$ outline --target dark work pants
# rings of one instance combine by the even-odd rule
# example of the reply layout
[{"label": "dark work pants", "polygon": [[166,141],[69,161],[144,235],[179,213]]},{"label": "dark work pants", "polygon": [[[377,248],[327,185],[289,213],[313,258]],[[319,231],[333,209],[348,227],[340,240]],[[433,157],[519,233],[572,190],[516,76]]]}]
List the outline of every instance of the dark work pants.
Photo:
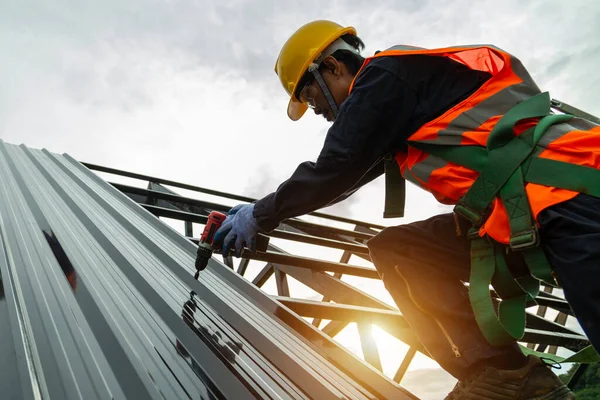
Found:
[{"label": "dark work pants", "polygon": [[[470,270],[469,240],[457,234],[453,214],[442,214],[423,221],[387,228],[368,242],[372,259],[385,285],[408,323],[412,327],[422,344],[436,361],[457,379],[463,379],[472,372],[474,366],[484,364],[488,360],[502,358],[523,357],[517,345],[498,347],[490,346],[481,333],[475,321],[469,301],[467,289],[463,283],[468,281]],[[571,200],[544,210],[538,217],[543,246],[567,299],[584,330],[596,348],[600,347],[600,199],[581,194]],[[519,253],[512,253],[508,261],[512,269],[520,270],[525,265]]]}]

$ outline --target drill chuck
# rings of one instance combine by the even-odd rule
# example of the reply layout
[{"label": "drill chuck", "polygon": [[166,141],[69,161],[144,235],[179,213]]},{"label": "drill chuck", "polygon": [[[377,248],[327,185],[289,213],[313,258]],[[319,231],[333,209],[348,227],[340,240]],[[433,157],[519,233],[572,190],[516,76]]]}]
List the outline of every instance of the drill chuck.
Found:
[{"label": "drill chuck", "polygon": [[208,264],[209,259],[212,257],[213,250],[211,244],[204,242],[200,242],[198,247],[196,260],[195,263],[196,273],[195,278],[197,279],[199,272],[205,269]]}]

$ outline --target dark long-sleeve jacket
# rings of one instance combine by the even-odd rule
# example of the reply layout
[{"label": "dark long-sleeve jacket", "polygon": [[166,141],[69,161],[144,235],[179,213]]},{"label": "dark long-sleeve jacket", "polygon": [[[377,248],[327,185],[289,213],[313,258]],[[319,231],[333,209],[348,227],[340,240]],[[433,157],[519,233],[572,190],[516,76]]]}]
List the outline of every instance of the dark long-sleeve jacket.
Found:
[{"label": "dark long-sleeve jacket", "polygon": [[406,150],[406,139],[424,124],[439,116],[474,92],[491,76],[487,73],[471,70],[465,66],[448,58],[423,55],[378,57],[372,60],[357,76],[352,92],[342,105],[338,116],[328,131],[323,147],[316,161],[301,163],[289,179],[283,182],[275,191],[256,202],[254,209],[254,215],[262,229],[269,231],[273,229],[284,219],[305,214],[345,199],[365,184],[384,173],[383,156]]}]

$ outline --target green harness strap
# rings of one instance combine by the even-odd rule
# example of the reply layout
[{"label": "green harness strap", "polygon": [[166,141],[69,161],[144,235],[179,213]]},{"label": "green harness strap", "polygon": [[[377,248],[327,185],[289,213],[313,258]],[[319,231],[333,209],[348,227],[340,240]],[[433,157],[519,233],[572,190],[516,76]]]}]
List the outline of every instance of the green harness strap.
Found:
[{"label": "green harness strap", "polygon": [[398,165],[393,156],[389,155],[384,157],[385,185],[385,197],[384,218],[395,218],[404,216],[405,204],[405,180],[402,176]]},{"label": "green harness strap", "polygon": [[528,348],[524,346],[520,346],[522,351],[526,355],[532,354],[542,358],[546,358],[551,360],[557,363],[577,363],[588,364],[598,362],[600,362],[600,356],[595,350],[592,346],[588,346],[570,356],[565,358],[554,354],[545,353],[536,351]]},{"label": "green harness strap", "polygon": [[[534,304],[540,289],[540,280],[555,286],[551,268],[542,249],[538,245],[538,236],[537,227],[531,212],[525,188],[525,183],[521,165],[530,157],[543,133],[553,124],[567,121],[573,116],[565,115],[548,115],[550,108],[550,97],[546,94],[542,94],[518,105],[505,114],[492,131],[487,142],[488,162],[469,191],[457,205],[456,212],[470,219],[474,226],[479,227],[484,221],[488,208],[496,196],[500,196],[506,209],[511,233],[509,246],[513,250],[521,251],[531,274],[514,278],[505,263],[502,249],[498,249],[486,239],[476,236],[472,243],[472,267],[471,271],[472,283],[470,287],[469,294],[477,322],[485,337],[491,344],[500,345],[511,343],[523,337],[525,330],[526,315],[525,310],[528,304]],[[534,117],[543,117],[535,127],[515,138],[513,128],[518,121]],[[493,302],[488,288],[491,283],[502,301],[498,304],[498,315],[490,305]]]},{"label": "green harness strap", "polygon": [[552,186],[587,194],[596,197],[600,197],[599,170],[594,168],[548,159],[532,157],[523,165],[526,181],[548,186]]},{"label": "green harness strap", "polygon": [[[526,181],[573,190],[600,197],[600,174],[597,169],[557,161],[538,158],[533,155],[539,140],[551,125],[568,121],[572,115],[550,115],[550,98],[548,93],[542,93],[527,100],[514,107],[501,118],[491,132],[485,149],[477,146],[448,146],[410,142],[409,144],[435,156],[480,172],[469,191],[460,199],[454,211],[472,222],[474,227],[468,236],[472,238],[471,249],[471,271],[469,295],[477,322],[486,339],[493,345],[506,345],[523,337],[525,326],[525,307],[534,304],[540,288],[540,280],[557,287],[549,264],[540,246],[536,223],[532,215],[525,189]],[[492,201],[499,196],[502,200],[508,214],[511,233],[510,248],[523,254],[530,272],[528,276],[513,277],[506,264],[504,257],[505,248],[477,234],[478,229],[485,221]],[[542,117],[535,127],[515,137],[512,128],[519,121],[535,117]],[[499,304],[497,316],[489,287],[490,283],[502,300]]]}]

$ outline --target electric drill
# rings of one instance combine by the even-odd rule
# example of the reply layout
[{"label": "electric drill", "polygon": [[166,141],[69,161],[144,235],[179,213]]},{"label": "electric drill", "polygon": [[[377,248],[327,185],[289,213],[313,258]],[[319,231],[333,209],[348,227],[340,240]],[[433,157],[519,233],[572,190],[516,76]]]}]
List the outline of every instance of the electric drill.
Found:
[{"label": "electric drill", "polygon": [[196,271],[194,278],[198,280],[199,272],[205,269],[208,263],[208,260],[212,257],[214,236],[217,231],[226,218],[225,214],[213,210],[209,215],[203,232],[199,242],[196,260],[195,263]]}]

